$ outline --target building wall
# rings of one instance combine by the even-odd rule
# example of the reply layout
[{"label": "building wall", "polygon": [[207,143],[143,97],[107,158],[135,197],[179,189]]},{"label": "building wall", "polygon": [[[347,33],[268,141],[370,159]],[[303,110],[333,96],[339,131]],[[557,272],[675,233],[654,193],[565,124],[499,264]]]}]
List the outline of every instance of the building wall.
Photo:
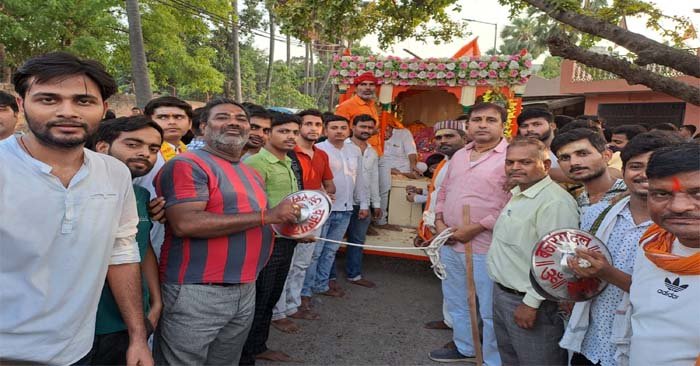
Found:
[{"label": "building wall", "polygon": [[[640,92],[636,93],[595,94],[591,95],[586,95],[585,114],[594,115],[598,113],[598,104],[627,103],[651,103],[674,102],[682,102],[682,101],[664,94],[652,92]],[[685,113],[683,123],[693,125],[700,130],[700,106],[696,106],[686,102]]]}]

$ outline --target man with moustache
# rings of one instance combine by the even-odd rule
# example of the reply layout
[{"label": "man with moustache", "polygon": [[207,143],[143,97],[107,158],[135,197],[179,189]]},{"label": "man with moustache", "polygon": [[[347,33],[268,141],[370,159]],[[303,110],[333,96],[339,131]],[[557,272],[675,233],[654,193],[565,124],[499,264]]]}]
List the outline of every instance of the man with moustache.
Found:
[{"label": "man with moustache", "polygon": [[[301,119],[299,134],[294,151],[301,166],[303,185],[304,190],[316,190],[325,192],[333,200],[336,187],[333,182],[333,174],[330,168],[328,156],[323,150],[317,148],[314,144],[321,137],[323,130],[322,112],[314,109],[307,109],[296,113]],[[309,299],[300,297],[307,268],[309,267],[315,246],[314,242],[310,243],[301,243],[295,247],[290,269],[285,282],[285,286],[278,302],[273,310],[272,325],[285,333],[295,333],[300,330],[299,326],[289,318],[312,320],[320,319],[319,315],[313,311]],[[315,235],[320,235],[320,228]]]},{"label": "man with moustache", "polygon": [[161,247],[164,241],[165,229],[161,219],[162,215],[163,198],[156,195],[154,180],[166,162],[179,154],[187,151],[187,146],[180,140],[189,131],[192,125],[192,107],[185,101],[173,96],[165,96],[153,99],[146,104],[143,114],[156,122],[163,130],[163,143],[156,162],[151,171],[147,174],[134,180],[135,184],[142,186],[148,190],[152,198],[150,205],[151,211],[162,212],[155,218],[151,232],[151,240],[156,256],[160,257]]},{"label": "man with moustache", "polygon": [[[291,361],[290,357],[285,353],[268,349],[266,344],[272,319],[273,308],[281,296],[297,242],[293,240],[276,236],[270,260],[260,273],[256,282],[255,313],[252,327],[245,344],[240,362],[241,365],[254,364],[256,358],[274,361]],[[271,129],[267,143],[258,153],[246,159],[245,164],[257,171],[263,179],[268,199],[271,205],[275,205],[282,201],[286,196],[298,190],[297,179],[292,168],[292,159],[287,155],[295,148],[301,122],[301,118],[293,114],[281,113],[276,113],[271,125]]]},{"label": "man with moustache", "polygon": [[557,128],[553,114],[544,109],[538,108],[531,108],[523,110],[517,117],[518,133],[521,136],[537,138],[547,146],[550,156],[551,166],[549,172],[551,178],[558,182],[571,183],[573,182],[566,177],[559,166],[556,155],[551,151],[550,147]]},{"label": "man with moustache", "polygon": [[642,236],[633,271],[630,291],[631,313],[630,365],[690,365],[700,363],[700,318],[697,311],[697,305],[700,301],[700,213],[700,143],[683,143],[654,151],[649,159],[646,172],[649,183],[648,208],[653,224]]},{"label": "man with moustache", "polygon": [[205,148],[179,155],[166,164],[156,180],[156,189],[165,197],[166,235],[160,267],[161,273],[163,308],[160,325],[156,331],[155,354],[157,364],[199,365],[204,364],[237,364],[254,318],[256,291],[255,282],[258,274],[266,264],[272,251],[273,234],[269,224],[296,222],[300,210],[287,200],[270,209],[263,179],[256,171],[240,161],[242,150],[247,140],[250,128],[248,115],[244,107],[231,99],[217,98],[206,104],[203,117]]},{"label": "man with moustache", "polygon": [[[115,157],[124,163],[130,170],[132,179],[147,174],[155,163],[162,144],[162,130],[158,124],[142,116],[124,117],[101,122],[93,139],[95,151]],[[112,284],[107,281],[103,288],[97,311],[96,320],[95,338],[88,363],[96,365],[123,365],[127,363],[126,354],[129,342],[128,333],[111,289]],[[148,322],[149,332],[157,326],[162,307],[157,260],[150,242],[150,230],[152,225],[148,214],[149,192],[144,188],[134,184],[134,190],[139,221],[136,236],[141,260],[143,308]]]},{"label": "man with moustache", "polygon": [[[483,322],[483,340],[484,362],[490,365],[500,364],[493,324],[492,300],[493,284],[487,275],[486,264],[486,255],[492,239],[491,231],[501,210],[508,200],[509,194],[505,191],[506,181],[504,165],[507,143],[503,136],[504,124],[507,120],[507,112],[502,106],[491,103],[479,103],[472,107],[467,128],[473,142],[456,152],[452,158],[437,196],[435,222],[436,232],[441,232],[449,227],[455,230],[450,243],[441,248],[440,255],[446,269],[447,277],[441,284],[448,311],[453,321],[453,339],[457,349],[443,348],[430,352],[429,358],[439,362],[474,361],[474,341],[471,334],[471,327],[479,325],[470,323],[467,295],[465,245],[471,245],[473,249],[473,269],[476,293],[479,299],[479,313]],[[464,206],[470,206],[470,217],[464,217]]]},{"label": "man with moustache", "polygon": [[540,239],[553,230],[577,227],[579,218],[577,203],[569,194],[548,176],[550,161],[546,145],[537,138],[517,137],[508,147],[504,166],[510,183],[517,185],[511,191],[512,197],[500,214],[494,228],[493,241],[488,253],[488,273],[495,283],[493,302],[494,321],[499,353],[504,365],[567,365],[567,353],[557,345],[564,330],[563,319],[558,316],[558,303],[543,299],[532,286],[529,279],[532,250]]},{"label": "man with moustache", "polygon": [[585,189],[576,199],[584,217],[589,206],[598,202],[608,202],[621,193],[625,192],[627,188],[623,179],[613,179],[608,169],[607,163],[611,156],[611,151],[607,149],[606,142],[601,135],[589,129],[579,128],[557,135],[553,141],[550,149],[558,156],[560,166],[566,176],[573,181],[582,183]]},{"label": "man with moustache", "polygon": [[251,126],[249,138],[244,148],[243,160],[247,159],[250,156],[257,154],[268,142],[273,116],[271,112],[259,105],[251,103],[243,103],[250,117],[250,124]]},{"label": "man with moustache", "polygon": [[[417,245],[426,245],[437,233],[435,226],[435,208],[438,194],[448,169],[450,160],[454,154],[465,146],[466,138],[466,125],[464,121],[453,121],[450,120],[438,122],[433,126],[435,133],[434,139],[437,145],[437,152],[444,154],[445,158],[440,163],[434,171],[431,183],[428,187],[427,199],[423,216],[418,226],[418,236],[416,239]],[[446,302],[443,295],[443,320],[430,321],[424,325],[429,329],[448,329],[452,328],[452,321],[447,310]],[[407,188],[409,199],[412,195],[424,193],[419,189],[413,186],[408,186]]]},{"label": "man with moustache", "polygon": [[19,109],[15,97],[7,92],[0,91],[0,141],[11,136],[15,133],[15,129],[18,119]]},{"label": "man with moustache", "polygon": [[[116,159],[85,149],[84,144],[97,127],[107,108],[106,100],[117,90],[115,81],[97,61],[80,59],[67,53],[52,53],[30,59],[18,68],[12,79],[30,131],[26,135],[8,138],[0,142],[0,222],[0,282],[3,286],[0,297],[3,308],[0,314],[0,364],[69,364],[87,362],[84,358],[91,349],[95,331],[95,314],[104,282],[107,278],[128,330],[130,340],[126,355],[128,364],[152,365],[153,361],[147,345],[141,291],[140,257],[135,239],[138,219],[129,169]],[[12,207],[22,207],[19,215]]]},{"label": "man with moustache", "polygon": [[[362,175],[364,179],[360,184],[364,184],[364,192],[368,192],[372,211],[371,218],[369,209],[360,209],[361,197],[354,195],[353,211],[347,231],[347,238],[349,243],[365,244],[367,230],[373,218],[378,219],[382,214],[380,203],[378,162],[379,158],[373,147],[369,145],[367,141],[374,133],[377,122],[371,115],[361,114],[354,118],[352,126],[352,136],[346,139],[345,143],[358,147],[362,155]],[[375,283],[362,277],[362,267],[363,247],[347,246],[346,251],[346,275],[349,283],[369,288],[377,287]],[[335,273],[335,265],[331,268]],[[333,273],[330,278],[335,278]]]},{"label": "man with moustache", "polygon": [[644,126],[628,124],[629,125],[622,125],[615,127],[612,131],[610,142],[608,146],[613,152],[619,152],[623,150],[629,141],[636,136],[642,133],[647,132],[647,130]]},{"label": "man with moustache", "polygon": [[587,302],[579,302],[575,304],[570,321],[560,345],[564,348],[575,352],[571,361],[571,365],[592,365],[613,366],[619,363],[615,359],[616,345],[613,341],[613,324],[616,310],[623,300],[624,292],[629,292],[631,277],[640,237],[652,224],[647,207],[648,185],[646,170],[649,158],[655,150],[683,142],[679,138],[666,132],[654,131],[638,135],[627,143],[621,154],[623,165],[623,177],[630,194],[614,203],[602,202],[589,207],[589,214],[581,224],[581,229],[589,232],[603,241],[610,252],[613,261],[609,264],[603,255],[597,252],[580,251],[578,256],[589,261],[592,265],[588,268],[581,268],[576,260],[571,260],[570,267],[582,278],[597,277],[615,286],[607,286],[603,292],[595,298]]},{"label": "man with moustache", "polygon": [[[336,109],[335,114],[343,117],[352,122],[357,115],[364,114],[369,115],[377,121],[379,121],[379,113],[376,106],[375,101],[377,97],[376,91],[378,80],[373,73],[368,71],[354,78],[354,84],[356,88],[354,96],[339,105]],[[383,155],[384,147],[384,141],[381,137],[381,133],[377,133],[368,139],[368,143],[372,146],[380,157]]]},{"label": "man with moustache", "polygon": [[[336,189],[335,199],[332,204],[331,213],[321,231],[321,237],[333,240],[342,240],[351,219],[356,197],[361,211],[365,209],[368,215],[370,200],[363,175],[362,153],[356,145],[344,143],[350,134],[349,121],[342,116],[334,115],[324,115],[324,124],[328,139],[315,146],[327,153]],[[315,293],[327,296],[340,297],[344,295],[343,289],[329,287],[331,273],[339,244],[327,242],[320,240],[315,247],[311,263],[308,267],[301,295],[310,301],[311,296]]]}]

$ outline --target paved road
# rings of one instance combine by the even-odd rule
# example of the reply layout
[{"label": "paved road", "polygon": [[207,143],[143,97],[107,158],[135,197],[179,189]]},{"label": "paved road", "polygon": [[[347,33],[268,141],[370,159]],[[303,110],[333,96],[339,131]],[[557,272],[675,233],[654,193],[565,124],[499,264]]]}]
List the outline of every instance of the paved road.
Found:
[{"label": "paved road", "polygon": [[[315,308],[322,316],[322,320],[308,321],[299,321],[303,331],[294,335],[286,334],[271,328],[268,348],[285,351],[301,364],[314,365],[438,365],[427,358],[427,353],[431,350],[440,347],[451,340],[451,332],[443,330],[425,330],[422,325],[427,321],[441,318],[441,299],[440,282],[433,274],[428,262],[422,262],[365,255],[364,266],[364,276],[378,284],[377,288],[369,289],[349,284],[341,279],[340,283],[347,292],[343,299],[315,296]],[[343,255],[338,254],[338,269],[344,268]],[[257,362],[261,365],[282,365],[275,363]],[[339,277],[344,278],[344,272],[339,270]]]}]

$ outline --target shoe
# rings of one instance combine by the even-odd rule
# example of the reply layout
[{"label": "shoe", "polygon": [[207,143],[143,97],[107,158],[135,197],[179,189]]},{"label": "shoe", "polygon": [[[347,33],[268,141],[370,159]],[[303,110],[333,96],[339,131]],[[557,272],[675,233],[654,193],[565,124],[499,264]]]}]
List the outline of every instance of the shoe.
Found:
[{"label": "shoe", "polygon": [[428,356],[432,360],[438,362],[446,363],[457,362],[475,362],[476,360],[475,356],[468,356],[462,355],[459,351],[445,348],[441,348],[430,352]]},{"label": "shoe", "polygon": [[435,320],[437,321],[432,321],[425,323],[424,328],[428,329],[447,330],[452,329],[442,320]]},{"label": "shoe", "polygon": [[348,282],[352,284],[369,288],[375,288],[376,286],[377,285],[373,282],[365,279],[359,279],[359,280],[352,281],[354,280],[348,280]]}]

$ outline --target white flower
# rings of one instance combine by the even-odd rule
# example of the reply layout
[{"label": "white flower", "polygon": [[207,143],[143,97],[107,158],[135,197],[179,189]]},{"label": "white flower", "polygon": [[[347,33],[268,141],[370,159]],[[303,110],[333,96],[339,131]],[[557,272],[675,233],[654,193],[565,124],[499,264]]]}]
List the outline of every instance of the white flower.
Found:
[{"label": "white flower", "polygon": [[371,70],[369,69],[374,69],[375,67],[375,63],[370,61],[371,62],[367,62],[365,66],[366,66],[366,69]]},{"label": "white flower", "polygon": [[479,69],[479,64],[475,61],[471,61],[469,64],[469,68],[472,69]]},{"label": "white flower", "polygon": [[479,76],[483,78],[487,77],[488,75],[488,71],[484,70],[482,70],[479,72]]},{"label": "white flower", "polygon": [[354,62],[350,62],[348,66],[348,68],[352,69],[356,69],[357,67],[356,63]]},{"label": "white flower", "polygon": [[509,62],[508,68],[512,70],[517,69],[521,68],[520,67],[519,63],[513,60]]},{"label": "white flower", "polygon": [[428,76],[427,75],[426,71],[420,71],[417,75],[418,78],[424,79]]},{"label": "white flower", "polygon": [[340,75],[344,77],[348,76],[348,71],[344,69],[341,69],[339,72]]},{"label": "white flower", "polygon": [[436,78],[439,79],[444,79],[445,77],[445,73],[441,71],[437,72]]},{"label": "white flower", "polygon": [[456,64],[454,63],[446,63],[445,65],[447,70],[450,70],[451,71],[455,69],[456,68]]},{"label": "white flower", "polygon": [[490,63],[489,67],[493,70],[497,70],[500,66],[498,62],[494,61]]}]

